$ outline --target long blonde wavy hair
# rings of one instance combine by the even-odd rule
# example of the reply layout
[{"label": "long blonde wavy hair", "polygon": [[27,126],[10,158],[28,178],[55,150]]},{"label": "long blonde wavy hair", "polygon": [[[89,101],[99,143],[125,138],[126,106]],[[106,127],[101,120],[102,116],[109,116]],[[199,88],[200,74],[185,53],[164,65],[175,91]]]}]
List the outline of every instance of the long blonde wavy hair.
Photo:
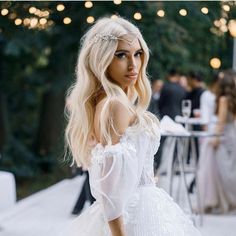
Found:
[{"label": "long blonde wavy hair", "polygon": [[[66,109],[66,115],[68,119],[68,124],[65,132],[66,150],[70,150],[74,161],[79,166],[88,167],[90,163],[89,159],[91,148],[89,142],[94,131],[94,117],[95,113],[96,99],[101,89],[106,93],[106,101],[101,112],[100,127],[100,131],[107,144],[111,144],[110,128],[112,124],[112,120],[109,114],[109,108],[112,100],[118,99],[137,117],[136,122],[138,126],[142,126],[146,123],[154,122],[155,117],[147,113],[146,110],[149,104],[151,95],[151,87],[146,73],[146,69],[149,57],[149,50],[138,28],[128,21],[122,18],[113,19],[109,18],[101,18],[91,27],[83,37],[81,41],[81,45],[76,70],[76,81],[68,91],[69,106]],[[143,52],[141,71],[137,80],[134,86],[127,91],[133,95],[131,101],[124,91],[116,84],[110,81],[106,72],[113,58],[118,45],[118,40],[111,39],[106,40],[101,36],[114,36],[118,38],[128,34],[135,34],[139,41]]]}]

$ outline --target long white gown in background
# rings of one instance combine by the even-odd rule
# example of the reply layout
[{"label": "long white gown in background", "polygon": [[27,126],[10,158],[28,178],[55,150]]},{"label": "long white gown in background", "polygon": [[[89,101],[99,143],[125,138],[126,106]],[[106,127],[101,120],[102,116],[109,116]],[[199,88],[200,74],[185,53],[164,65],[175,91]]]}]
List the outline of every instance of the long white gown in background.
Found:
[{"label": "long white gown in background", "polygon": [[160,138],[159,126],[154,123],[149,127],[137,128],[135,124],[128,128],[117,144],[103,147],[101,144],[97,144],[92,151],[92,164],[89,170],[91,191],[96,200],[96,202],[75,219],[69,227],[60,235],[67,236],[112,236],[107,222],[116,218],[122,215],[127,236],[195,236],[200,235],[199,231],[194,227],[192,222],[183,212],[180,208],[164,190],[155,186],[153,167],[153,158],[159,146]]},{"label": "long white gown in background", "polygon": [[223,136],[221,137],[221,141],[216,150],[211,143],[212,138],[208,138],[203,141],[201,148],[199,161],[198,182],[200,197],[200,201],[201,205],[199,211],[210,211],[218,213],[225,213],[236,209],[236,152],[236,121],[232,114],[228,114],[228,118],[224,128]]}]

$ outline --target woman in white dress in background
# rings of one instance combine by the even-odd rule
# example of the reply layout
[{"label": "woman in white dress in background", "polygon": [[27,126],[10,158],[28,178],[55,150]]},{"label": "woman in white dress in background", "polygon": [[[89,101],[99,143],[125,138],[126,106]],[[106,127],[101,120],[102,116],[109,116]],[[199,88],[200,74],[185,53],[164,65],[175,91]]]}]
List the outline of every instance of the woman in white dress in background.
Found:
[{"label": "woman in white dress in background", "polygon": [[149,50],[138,28],[123,18],[114,19],[102,18],[96,22],[84,36],[78,59],[77,70],[77,79],[69,94],[70,100],[70,107],[68,111],[68,125],[66,131],[66,141],[76,164],[89,169],[91,191],[96,200],[94,204],[83,212],[61,235],[72,236],[188,236],[201,235],[190,220],[166,192],[155,186],[153,170],[153,158],[159,146],[160,137],[159,124],[157,118],[146,110],[149,104],[151,96],[151,88],[146,73],[146,69],[149,57]]},{"label": "woman in white dress in background", "polygon": [[[215,123],[211,123],[209,129],[209,130],[223,135],[213,138],[205,139],[202,144],[199,162],[198,181],[201,205],[199,211],[204,212],[221,213],[225,213],[236,209],[236,152],[236,73],[231,70],[219,72],[218,78],[214,87],[215,99],[215,104],[213,104],[213,108],[215,108],[215,114],[213,114],[209,120],[218,121]],[[216,113],[216,119],[214,118]]]}]

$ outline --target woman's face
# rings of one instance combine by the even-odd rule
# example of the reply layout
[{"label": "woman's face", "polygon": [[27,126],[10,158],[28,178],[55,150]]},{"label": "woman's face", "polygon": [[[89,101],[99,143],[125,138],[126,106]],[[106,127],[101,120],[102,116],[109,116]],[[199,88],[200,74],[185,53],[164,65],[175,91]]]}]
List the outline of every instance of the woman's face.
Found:
[{"label": "woman's face", "polygon": [[134,85],[136,82],[139,76],[142,64],[143,56],[143,51],[140,44],[138,39],[136,37],[132,36],[125,36],[127,37],[123,39],[127,39],[129,41],[123,40],[119,40],[117,49],[114,55],[114,57],[112,61],[107,70],[108,75],[111,81],[115,82],[117,84],[125,91],[126,91],[128,87]]}]

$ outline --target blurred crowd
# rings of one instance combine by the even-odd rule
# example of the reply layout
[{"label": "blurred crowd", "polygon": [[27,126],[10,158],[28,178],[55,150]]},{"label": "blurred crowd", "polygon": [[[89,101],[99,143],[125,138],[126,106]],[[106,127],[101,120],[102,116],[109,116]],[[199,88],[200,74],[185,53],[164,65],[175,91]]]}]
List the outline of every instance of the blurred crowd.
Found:
[{"label": "blurred crowd", "polygon": [[[229,212],[236,209],[236,187],[235,183],[236,179],[236,89],[236,73],[232,70],[221,71],[216,74],[206,83],[202,74],[198,72],[191,72],[187,75],[183,75],[175,70],[171,70],[164,81],[157,79],[152,81],[152,97],[149,110],[157,116],[160,120],[166,115],[175,120],[176,116],[182,116],[181,104],[186,100],[190,101],[191,107],[190,118],[194,118],[200,120],[199,125],[195,125],[191,128],[196,131],[208,132],[214,134],[212,137],[196,139],[196,152],[198,159],[198,188],[201,205],[196,210],[201,212],[222,213]],[[162,153],[163,146],[166,138],[162,138],[160,147],[155,157],[155,171],[159,168],[163,158]],[[196,184],[194,179],[189,187],[189,191],[193,192]]]}]

